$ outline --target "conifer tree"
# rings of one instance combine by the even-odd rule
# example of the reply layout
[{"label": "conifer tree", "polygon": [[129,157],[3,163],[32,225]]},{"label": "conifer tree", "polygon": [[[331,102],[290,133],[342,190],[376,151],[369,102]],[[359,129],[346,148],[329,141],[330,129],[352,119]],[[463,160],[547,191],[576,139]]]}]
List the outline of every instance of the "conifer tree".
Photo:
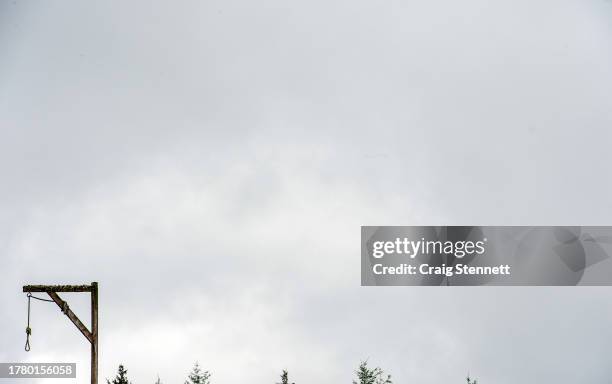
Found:
[{"label": "conifer tree", "polygon": [[107,384],[131,384],[128,379],[127,375],[127,371],[123,365],[122,364],[118,366],[118,371],[117,375],[113,381],[109,381],[107,378]]},{"label": "conifer tree", "polygon": [[294,383],[289,383],[288,375],[288,371],[287,370],[283,370],[281,376],[281,382],[275,384],[296,384]]},{"label": "conifer tree", "polygon": [[185,384],[210,384],[210,375],[209,371],[204,371],[200,368],[199,363],[196,362],[192,371],[189,375],[187,381],[185,381]]},{"label": "conifer tree", "polygon": [[392,384],[391,375],[385,375],[384,371],[379,367],[373,368],[369,368],[366,360],[361,363],[358,368],[356,372],[357,377],[357,381],[353,380],[353,384]]}]

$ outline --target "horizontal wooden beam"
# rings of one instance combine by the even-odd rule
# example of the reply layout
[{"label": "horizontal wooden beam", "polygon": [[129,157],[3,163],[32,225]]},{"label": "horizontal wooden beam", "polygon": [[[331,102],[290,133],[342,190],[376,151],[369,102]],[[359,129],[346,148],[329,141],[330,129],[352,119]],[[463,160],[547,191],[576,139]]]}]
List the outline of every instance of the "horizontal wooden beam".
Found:
[{"label": "horizontal wooden beam", "polygon": [[86,338],[90,343],[94,344],[94,338],[91,332],[87,328],[73,312],[65,301],[61,299],[57,293],[50,291],[46,292],[60,308],[62,311],[73,323]]},{"label": "horizontal wooden beam", "polygon": [[23,287],[23,292],[92,292],[92,285],[28,285]]}]

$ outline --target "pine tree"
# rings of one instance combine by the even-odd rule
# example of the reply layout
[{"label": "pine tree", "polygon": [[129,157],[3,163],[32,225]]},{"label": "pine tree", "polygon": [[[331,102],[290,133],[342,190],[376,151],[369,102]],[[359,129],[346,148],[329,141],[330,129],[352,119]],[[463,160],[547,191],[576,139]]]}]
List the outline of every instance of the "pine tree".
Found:
[{"label": "pine tree", "polygon": [[128,379],[127,376],[127,372],[128,372],[124,367],[123,365],[119,365],[118,370],[117,376],[116,377],[112,382],[107,379],[107,384],[131,384]]},{"label": "pine tree", "polygon": [[467,380],[467,384],[477,384],[477,380],[472,380],[469,375],[469,373],[466,379]]},{"label": "pine tree", "polygon": [[385,375],[384,371],[380,367],[372,368],[368,368],[367,361],[363,361],[356,372],[358,381],[353,380],[353,384],[392,384],[391,375]]},{"label": "pine tree", "polygon": [[296,384],[294,383],[289,383],[288,375],[288,371],[287,370],[283,370],[281,376],[281,382],[275,384]]},{"label": "pine tree", "polygon": [[210,384],[210,378],[211,374],[207,371],[202,371],[202,370],[197,362],[196,362],[193,369],[191,373],[189,374],[188,379],[185,383],[186,384]]}]

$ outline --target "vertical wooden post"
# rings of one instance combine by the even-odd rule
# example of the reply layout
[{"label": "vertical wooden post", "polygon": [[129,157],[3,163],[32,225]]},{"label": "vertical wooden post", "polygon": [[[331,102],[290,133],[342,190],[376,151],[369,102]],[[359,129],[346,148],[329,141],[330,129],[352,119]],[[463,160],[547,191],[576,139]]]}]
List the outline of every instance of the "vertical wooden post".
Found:
[{"label": "vertical wooden post", "polygon": [[98,384],[98,285],[97,281],[92,283],[91,298],[91,313],[92,331],[91,356],[91,384]]}]

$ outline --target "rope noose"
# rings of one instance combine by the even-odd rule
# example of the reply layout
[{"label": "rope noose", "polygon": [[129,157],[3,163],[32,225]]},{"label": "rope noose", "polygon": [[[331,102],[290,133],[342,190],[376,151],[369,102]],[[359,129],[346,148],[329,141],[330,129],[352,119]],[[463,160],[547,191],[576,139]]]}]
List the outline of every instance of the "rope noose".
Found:
[{"label": "rope noose", "polygon": [[[32,333],[32,331],[30,325],[31,302],[31,299],[35,299],[40,301],[49,302],[54,302],[54,300],[40,298],[40,297],[33,296],[31,292],[27,292],[28,302],[28,313],[27,322],[26,333],[27,339],[26,337],[25,352],[29,352],[31,348],[30,345],[30,337]],[[66,307],[67,309],[67,305],[66,303]]]},{"label": "rope noose", "polygon": [[26,337],[25,352],[29,352],[31,348],[30,345],[30,337],[32,333],[30,326],[30,315],[31,299],[32,295],[29,291],[27,295],[28,299],[28,305],[27,322],[26,333]]}]

